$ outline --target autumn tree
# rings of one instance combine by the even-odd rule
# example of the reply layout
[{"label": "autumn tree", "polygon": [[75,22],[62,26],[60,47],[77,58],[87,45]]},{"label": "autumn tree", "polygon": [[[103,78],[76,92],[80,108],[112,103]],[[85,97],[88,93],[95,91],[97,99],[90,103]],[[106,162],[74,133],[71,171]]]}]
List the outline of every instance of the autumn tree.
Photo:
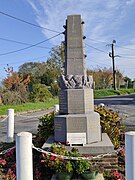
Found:
[{"label": "autumn tree", "polygon": [[28,100],[28,96],[27,87],[30,81],[30,77],[28,74],[28,76],[24,78],[23,75],[19,74],[16,71],[15,73],[12,66],[11,68],[8,64],[6,69],[5,67],[5,71],[7,72],[7,76],[3,81],[3,87],[4,85],[3,92],[1,94],[2,100],[4,104],[16,104],[26,102]]},{"label": "autumn tree", "polygon": [[[88,75],[92,75],[93,77],[94,82],[95,80],[95,85],[96,89],[102,89],[111,88],[113,85],[113,79],[112,68],[108,68],[104,67],[105,68],[97,68],[93,70],[88,69],[87,72]],[[123,77],[122,73],[118,70],[116,72],[116,77],[117,87],[119,87],[122,79],[123,79]]]}]

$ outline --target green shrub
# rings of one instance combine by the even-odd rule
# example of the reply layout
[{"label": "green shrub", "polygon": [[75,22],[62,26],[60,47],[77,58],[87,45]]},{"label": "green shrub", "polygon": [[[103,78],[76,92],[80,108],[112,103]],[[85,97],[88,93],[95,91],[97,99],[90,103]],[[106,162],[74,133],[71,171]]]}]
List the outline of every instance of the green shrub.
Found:
[{"label": "green shrub", "polygon": [[43,116],[39,118],[39,122],[37,135],[37,142],[42,144],[43,143],[46,141],[49,136],[54,134],[54,117],[55,113],[53,112],[49,112],[51,113],[46,114]]},{"label": "green shrub", "polygon": [[42,84],[34,84],[32,88],[32,92],[30,94],[30,100],[33,102],[44,102],[48,100],[50,98],[52,98],[52,96],[46,85]]},{"label": "green shrub", "polygon": [[122,122],[122,119],[118,113],[113,111],[110,109],[103,108],[97,107],[95,109],[96,113],[97,111],[100,115],[100,121],[102,129],[102,132],[107,133],[115,147],[117,148],[121,145],[120,144],[121,135],[123,135],[125,127]]}]

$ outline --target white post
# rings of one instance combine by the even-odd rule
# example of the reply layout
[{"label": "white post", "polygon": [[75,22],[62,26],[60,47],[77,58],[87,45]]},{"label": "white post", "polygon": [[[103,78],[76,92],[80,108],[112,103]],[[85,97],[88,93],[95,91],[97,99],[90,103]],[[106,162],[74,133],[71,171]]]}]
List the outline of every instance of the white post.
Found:
[{"label": "white post", "polygon": [[14,109],[8,109],[7,112],[7,133],[6,142],[8,143],[13,142],[14,136]]},{"label": "white post", "polygon": [[59,106],[60,105],[56,104],[54,106],[54,112],[58,112],[59,110]]},{"label": "white post", "polygon": [[20,132],[22,133],[18,133],[16,137],[16,170],[17,180],[33,180],[33,166],[32,149],[32,134],[28,132]]},{"label": "white post", "polygon": [[126,133],[125,134],[125,163],[126,173],[125,171],[126,175],[126,180],[135,180],[135,131],[131,131]]}]

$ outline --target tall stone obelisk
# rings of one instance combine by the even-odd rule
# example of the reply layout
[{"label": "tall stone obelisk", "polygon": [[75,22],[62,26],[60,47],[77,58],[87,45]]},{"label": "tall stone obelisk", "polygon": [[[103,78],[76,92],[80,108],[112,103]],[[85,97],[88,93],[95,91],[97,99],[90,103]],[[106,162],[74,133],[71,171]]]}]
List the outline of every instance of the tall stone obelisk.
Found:
[{"label": "tall stone obelisk", "polygon": [[101,136],[100,117],[98,113],[94,112],[94,104],[92,84],[92,76],[86,76],[85,58],[84,45],[83,22],[80,15],[71,15],[67,17],[66,25],[65,30],[66,28],[65,35],[65,74],[59,77],[59,84],[61,88],[59,92],[59,100],[60,110],[59,114],[55,116],[54,122],[55,124],[54,128],[55,134],[55,141],[59,141],[65,143],[67,142],[71,145],[78,144],[76,145],[82,144],[82,145],[101,141]]}]

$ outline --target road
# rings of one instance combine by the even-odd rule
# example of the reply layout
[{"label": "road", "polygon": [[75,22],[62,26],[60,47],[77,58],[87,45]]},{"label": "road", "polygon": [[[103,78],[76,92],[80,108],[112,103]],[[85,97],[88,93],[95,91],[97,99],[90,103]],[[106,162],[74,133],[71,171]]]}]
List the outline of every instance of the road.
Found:
[{"label": "road", "polygon": [[133,94],[129,95],[117,96],[102,98],[104,99],[95,99],[95,105],[97,105],[101,103],[103,103],[110,108],[112,108],[114,110],[119,112],[121,116],[127,115],[128,117],[124,120],[123,121],[126,126],[126,131],[131,131],[131,130],[135,131],[135,94]]},{"label": "road", "polygon": [[[97,105],[101,103],[103,103],[110,108],[116,111],[119,111],[122,116],[127,115],[128,117],[123,121],[127,128],[126,127],[126,131],[134,130],[135,132],[135,94],[131,95],[126,95],[122,96],[108,97],[101,99],[95,99],[94,104]],[[26,131],[30,132],[34,134],[37,132],[37,129],[39,122],[38,118],[43,115],[52,110],[44,110],[46,111],[30,112],[32,113],[19,114],[15,116],[15,134],[22,131]],[[0,142],[5,142],[6,140],[6,121],[2,122],[0,122]]]},{"label": "road", "polygon": [[[16,134],[23,131],[30,132],[33,134],[35,134],[37,131],[38,126],[39,122],[39,117],[40,117],[49,112],[53,110],[54,109],[48,109],[50,110],[45,110],[34,112],[25,113],[21,114],[16,114],[14,119],[15,123],[15,134]],[[1,117],[0,126],[0,142],[5,142],[6,140],[6,120],[2,122],[1,122],[4,118],[2,119]]]}]

